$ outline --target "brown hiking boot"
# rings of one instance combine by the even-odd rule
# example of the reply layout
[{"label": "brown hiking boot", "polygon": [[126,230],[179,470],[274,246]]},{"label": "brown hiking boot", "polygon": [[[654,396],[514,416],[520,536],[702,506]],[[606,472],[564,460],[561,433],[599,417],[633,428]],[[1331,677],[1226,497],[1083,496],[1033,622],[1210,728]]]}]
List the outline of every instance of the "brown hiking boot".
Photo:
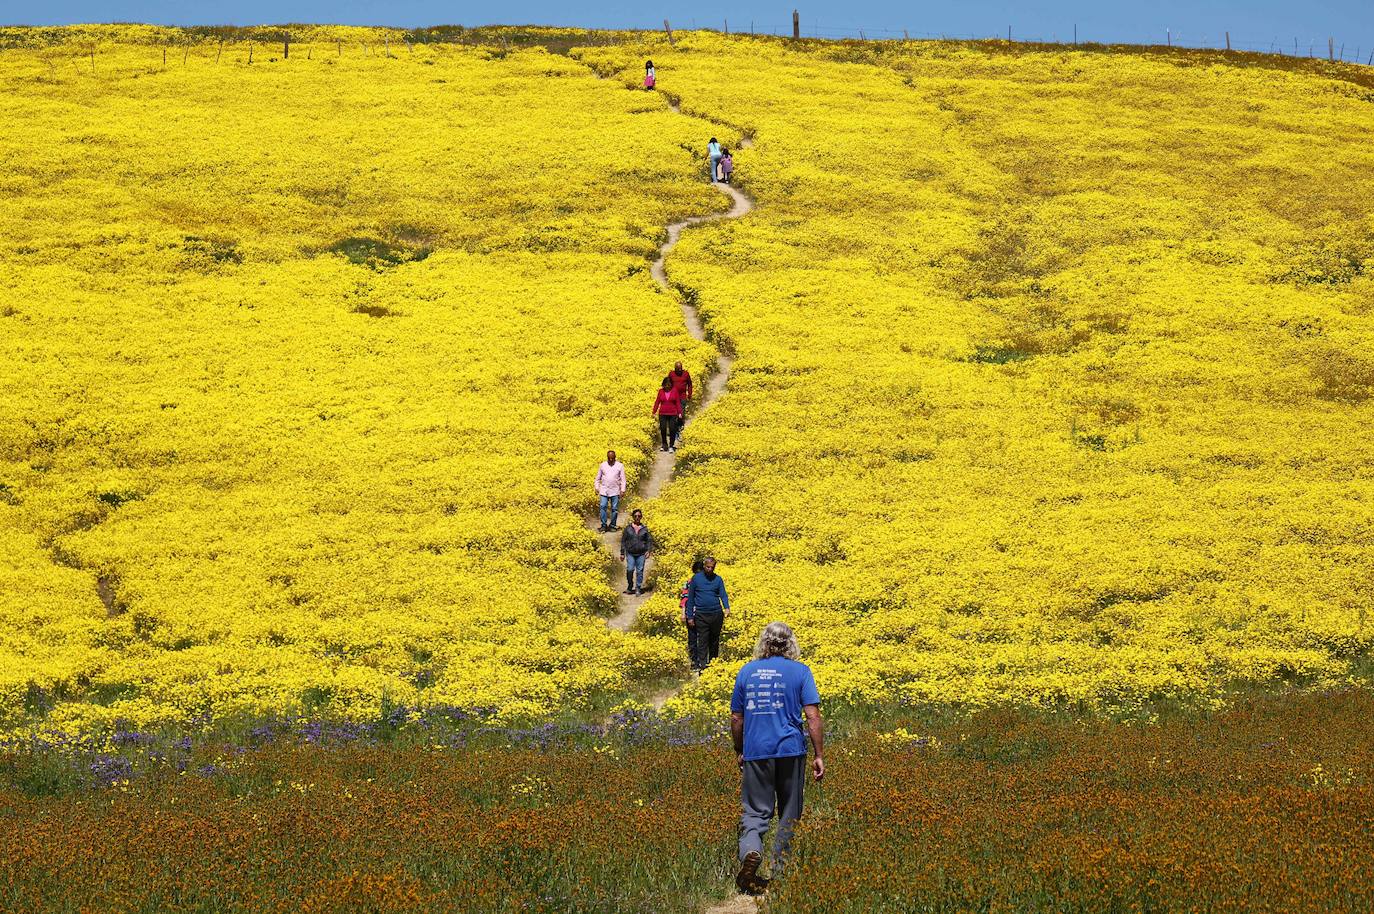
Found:
[{"label": "brown hiking boot", "polygon": [[758,875],[757,871],[761,861],[761,855],[757,852],[749,852],[741,862],[739,871],[736,878],[736,884],[739,891],[744,894],[753,896],[761,894],[767,889],[768,880]]}]

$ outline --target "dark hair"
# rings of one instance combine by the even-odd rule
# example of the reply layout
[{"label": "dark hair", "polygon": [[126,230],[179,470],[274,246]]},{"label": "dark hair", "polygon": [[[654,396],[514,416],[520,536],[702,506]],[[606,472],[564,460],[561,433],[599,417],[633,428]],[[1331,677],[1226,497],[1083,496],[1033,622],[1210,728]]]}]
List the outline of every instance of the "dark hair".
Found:
[{"label": "dark hair", "polygon": [[647,60],[645,65],[647,70],[647,68],[650,68],[654,66],[654,65],[652,60]]},{"label": "dark hair", "polygon": [[671,376],[664,376],[661,386],[664,388],[671,388],[673,382]]},{"label": "dark hair", "polygon": [[722,156],[726,156],[730,155],[730,152],[728,148],[723,148],[722,151]]},{"label": "dark hair", "polygon": [[709,142],[712,143],[716,143],[718,142],[717,138],[713,136],[714,137],[711,137]]},{"label": "dark hair", "polygon": [[698,573],[704,570],[704,561],[699,558],[694,560],[691,567],[692,573]]}]

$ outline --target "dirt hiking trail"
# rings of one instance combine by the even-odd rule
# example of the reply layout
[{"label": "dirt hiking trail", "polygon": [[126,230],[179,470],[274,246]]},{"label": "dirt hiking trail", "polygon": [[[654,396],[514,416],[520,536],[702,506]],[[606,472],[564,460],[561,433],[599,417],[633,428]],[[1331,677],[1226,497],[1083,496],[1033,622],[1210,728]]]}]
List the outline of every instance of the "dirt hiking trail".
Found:
[{"label": "dirt hiking trail", "polygon": [[[726,212],[691,217],[667,226],[667,238],[651,268],[651,276],[666,293],[677,296],[688,332],[695,339],[705,341],[706,333],[695,307],[669,284],[666,271],[666,257],[677,244],[685,228],[719,220],[740,218],[754,210],[753,200],[731,185],[715,182],[714,187],[731,198],[734,205]],[[622,500],[618,523],[622,528],[631,511],[656,497],[671,478],[675,467],[676,454],[655,449],[650,470],[639,482],[635,490]],[[729,380],[734,357],[722,351],[702,386],[683,427],[684,435],[695,419],[721,396]],[[637,621],[640,607],[653,591],[642,594],[620,594],[616,614],[606,622],[611,629],[628,631]],[[615,583],[618,591],[623,585],[623,564],[619,559],[619,530],[598,534],[603,547],[616,561]],[[592,514],[585,517],[586,527],[598,532],[600,518]],[[656,706],[672,693],[654,697]],[[746,138],[739,146],[747,149],[752,143]],[[647,520],[652,530],[652,517]]]},{"label": "dirt hiking trail", "polygon": [[[743,192],[728,184],[714,182],[713,187],[732,198],[733,206],[726,212],[690,217],[666,226],[667,237],[651,267],[651,275],[665,293],[677,296],[687,330],[694,339],[703,341],[707,338],[700,316],[692,303],[672,287],[667,277],[666,258],[677,244],[684,229],[713,221],[742,218],[754,209],[754,202]],[[635,490],[622,500],[620,518],[628,518],[630,511],[657,497],[673,475],[677,454],[655,449],[649,473],[640,480]],[[723,394],[731,374],[733,356],[721,351],[683,425],[684,434],[693,422]],[[607,620],[608,627],[618,631],[628,631],[637,621],[640,608],[653,591],[642,594],[619,594],[616,615]],[[705,914],[757,914],[759,908],[755,899],[744,895],[734,895],[706,909]],[[612,580],[618,591],[623,587],[624,564],[619,559],[619,530],[598,534],[602,546],[616,562]],[[679,684],[651,696],[651,704],[657,709],[680,689]],[[588,528],[597,532],[600,518],[593,514],[584,518]],[[668,96],[668,105],[671,111],[681,114],[678,100]],[[753,147],[752,139],[745,135],[737,145],[741,148]]]}]

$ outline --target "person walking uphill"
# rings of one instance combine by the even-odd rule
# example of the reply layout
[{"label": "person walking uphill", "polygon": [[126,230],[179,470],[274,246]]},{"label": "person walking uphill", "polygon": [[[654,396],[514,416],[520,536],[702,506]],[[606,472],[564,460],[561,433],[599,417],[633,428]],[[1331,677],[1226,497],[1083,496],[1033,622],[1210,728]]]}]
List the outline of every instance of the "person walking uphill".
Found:
[{"label": "person walking uphill", "polygon": [[647,60],[645,66],[644,87],[648,90],[653,90],[656,86],[656,70],[652,60]]},{"label": "person walking uphill", "polygon": [[600,525],[599,532],[606,532],[618,529],[616,525],[619,501],[626,491],[626,477],[623,463],[619,462],[614,451],[610,450],[607,454],[607,459],[599,467],[595,482],[595,490],[599,497],[600,511]]},{"label": "person walking uphill", "polygon": [[812,772],[817,783],[824,778],[824,734],[819,708],[820,698],[811,670],[799,660],[800,652],[793,630],[783,622],[772,622],[761,632],[752,659],[737,674],[731,700],[730,726],[733,744],[742,776],[739,851],[740,866],[736,880],[739,891],[753,895],[766,890],[769,880],[757,873],[762,860],[763,838],[776,811],[778,822],[774,843],[771,877],[778,878],[784,866],[795,823],[802,816],[804,783],[806,775],[807,733],[803,731],[803,718],[813,751]]},{"label": "person walking uphill", "polygon": [[710,183],[716,184],[719,165],[722,153],[721,147],[716,137],[712,137],[709,142],[708,147],[708,157],[710,176]]},{"label": "person walking uphill", "polygon": [[720,635],[724,620],[729,614],[729,602],[723,579],[715,573],[716,561],[712,556],[703,560],[703,569],[690,579],[684,614],[688,627],[692,629],[693,639],[692,666],[699,675],[719,653]]},{"label": "person walking uphill", "polygon": [[682,421],[683,409],[679,393],[674,389],[671,378],[665,377],[651,412],[658,417],[662,452],[675,451],[676,440]]},{"label": "person walking uphill", "polygon": [[651,533],[644,523],[641,509],[635,509],[632,513],[632,522],[623,530],[620,542],[620,556],[626,567],[627,583],[626,594],[644,594],[644,579],[646,560],[652,552],[655,544]]}]

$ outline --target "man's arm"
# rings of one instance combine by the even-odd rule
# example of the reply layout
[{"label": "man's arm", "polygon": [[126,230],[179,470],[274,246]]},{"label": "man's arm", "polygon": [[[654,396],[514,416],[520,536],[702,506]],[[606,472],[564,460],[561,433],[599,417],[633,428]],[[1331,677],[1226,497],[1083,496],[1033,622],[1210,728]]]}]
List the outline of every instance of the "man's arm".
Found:
[{"label": "man's arm", "polygon": [[743,741],[744,717],[742,713],[736,712],[731,712],[730,728],[734,750],[737,756],[737,762],[742,768],[743,762]]},{"label": "man's arm", "polygon": [[819,706],[813,704],[804,706],[803,710],[814,753],[812,766],[815,779],[818,783],[823,779],[825,771],[823,758],[824,744],[824,729]]},{"label": "man's arm", "polygon": [[626,554],[625,549],[625,539],[630,530],[628,525],[622,532],[619,541],[619,555],[622,560],[624,559]]},{"label": "man's arm", "polygon": [[724,615],[728,615],[730,610],[728,597],[723,578],[718,578],[719,586],[720,600]]},{"label": "man's arm", "polygon": [[696,577],[694,574],[688,584],[686,602],[683,608],[684,620],[689,627],[694,627],[694,608]]}]

